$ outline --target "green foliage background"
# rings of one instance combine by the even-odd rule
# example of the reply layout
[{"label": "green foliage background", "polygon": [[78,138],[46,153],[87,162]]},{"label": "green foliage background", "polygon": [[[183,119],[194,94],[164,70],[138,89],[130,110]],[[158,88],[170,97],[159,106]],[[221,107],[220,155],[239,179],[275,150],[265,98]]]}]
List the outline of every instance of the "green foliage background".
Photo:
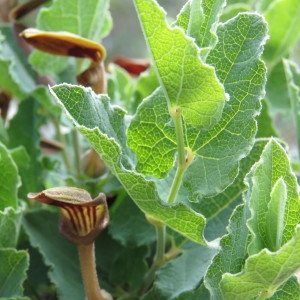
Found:
[{"label": "green foliage background", "polygon": [[[43,5],[30,16],[19,20],[24,26],[49,31],[67,31],[103,44],[107,49],[107,93],[96,95],[91,88],[77,85],[76,76],[89,66],[89,60],[49,55],[35,49],[28,57],[15,33],[16,23],[0,22],[0,92],[11,95],[9,116],[0,118],[0,299],[85,299],[76,249],[58,232],[58,210],[27,200],[27,194],[56,186],[75,186],[86,189],[94,197],[100,192],[107,193],[111,220],[109,226],[96,240],[97,269],[101,286],[117,299],[299,299],[300,287],[296,274],[300,267],[300,241],[299,228],[300,208],[298,179],[300,151],[299,92],[300,87],[299,50],[300,2],[296,0],[227,1],[221,0],[191,0],[183,3],[176,12],[163,9],[155,0],[135,0],[114,5],[125,5],[123,22],[111,16],[109,0],[88,1],[54,0]],[[145,56],[152,65],[137,77],[110,61],[116,55]],[[84,154],[92,147],[97,151],[107,168],[104,173],[93,176],[83,171]],[[60,151],[45,153],[45,138],[58,142]],[[143,34],[146,45],[136,39],[130,24]],[[157,261],[159,249],[164,250],[162,263]],[[159,228],[164,228],[164,241],[159,239]],[[124,38],[121,44],[117,34],[119,27]],[[125,15],[131,6],[132,14]]]}]

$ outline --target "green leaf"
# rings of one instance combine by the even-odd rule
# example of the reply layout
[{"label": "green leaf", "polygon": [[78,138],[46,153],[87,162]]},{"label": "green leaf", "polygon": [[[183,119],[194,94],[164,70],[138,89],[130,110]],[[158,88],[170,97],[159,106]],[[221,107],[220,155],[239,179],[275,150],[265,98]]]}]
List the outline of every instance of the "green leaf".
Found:
[{"label": "green leaf", "polygon": [[270,298],[273,300],[286,300],[284,299],[291,300],[298,300],[300,292],[300,285],[298,280],[296,276],[293,276],[281,286],[277,289],[276,293]]},{"label": "green leaf", "polygon": [[[80,35],[82,37],[99,42],[102,37],[107,34],[111,26],[111,20],[108,12],[109,0],[98,1],[88,0],[89,1],[79,0],[75,1],[71,0],[61,1],[55,0],[50,7],[42,9],[37,19],[37,25],[38,29],[48,31],[64,31]],[[54,74],[59,73],[66,68],[68,58],[59,57],[43,53],[39,51],[35,51],[31,56],[30,59],[36,70],[41,74]]]},{"label": "green leaf", "polygon": [[270,111],[268,102],[264,99],[262,102],[262,107],[260,115],[257,118],[256,117],[258,130],[256,134],[256,138],[276,137],[278,136],[278,135],[273,126],[273,121],[269,113],[269,111]]},{"label": "green leaf", "polygon": [[208,290],[205,287],[203,283],[198,287],[198,288],[192,291],[188,291],[183,293],[174,299],[175,300],[190,300],[201,299],[205,300],[206,299],[210,299],[210,295]]},{"label": "green leaf", "polygon": [[[95,250],[97,269],[100,270],[100,277],[99,275],[100,284],[106,284],[109,279],[113,269],[119,270],[120,265],[116,265],[116,261],[126,249],[126,247],[121,246],[118,242],[111,237],[105,229],[95,241]],[[111,287],[107,288],[102,285],[102,289],[103,288],[109,291]],[[113,285],[113,282],[110,284]]]},{"label": "green leaf", "polygon": [[159,84],[155,71],[153,67],[151,67],[151,68],[141,74],[137,80],[136,86],[135,89],[135,111],[142,100],[150,95],[156,90],[159,85]]},{"label": "green leaf", "polygon": [[[142,283],[144,278],[145,273],[146,273],[148,268],[147,266],[146,259],[149,254],[149,246],[141,246],[143,247],[130,248],[132,247],[127,247],[121,252],[119,254],[115,259],[115,264],[113,268],[110,273],[110,279],[114,284],[123,286],[130,290],[138,290]],[[123,266],[119,269],[118,266]]]},{"label": "green leaf", "polygon": [[0,88],[7,90],[17,99],[25,99],[29,94],[37,99],[45,109],[56,115],[61,111],[55,104],[50,96],[49,91],[45,86],[38,86],[36,80],[36,76],[27,60],[25,52],[23,51],[15,37],[12,28],[7,26],[0,26],[0,73],[2,74],[0,78]]},{"label": "green leaf", "polygon": [[165,14],[155,1],[151,0],[136,0],[135,3],[147,43],[151,52],[159,80],[164,92],[169,109],[182,109],[184,121],[198,128],[208,128],[212,126],[220,119],[226,96],[223,87],[219,82],[215,75],[214,69],[202,63],[199,57],[199,49],[191,39],[184,35],[183,31],[177,27],[173,28],[169,27],[165,19]]},{"label": "green leaf", "polygon": [[0,26],[0,31],[0,87],[11,92],[12,95],[18,99],[21,99],[25,97],[25,95],[35,88],[34,74],[30,66],[27,61],[25,54],[20,46],[17,42],[12,32],[12,28],[8,26]]},{"label": "green leaf", "polygon": [[40,144],[40,136],[38,131],[38,127],[42,119],[37,113],[38,105],[37,101],[34,98],[30,97],[21,102],[17,113],[11,121],[8,130],[10,138],[9,143],[9,148],[18,148],[18,152],[14,154],[17,162],[22,180],[22,185],[19,192],[20,197],[27,199],[27,193],[40,190],[43,188],[41,183],[42,179],[42,168],[39,159],[41,155]]},{"label": "green leaf", "polygon": [[223,298],[220,288],[220,283],[224,274],[231,273],[236,273],[240,272],[247,256],[248,234],[248,229],[246,225],[246,222],[249,217],[249,210],[244,204],[237,207],[232,215],[228,228],[228,234],[221,239],[220,245],[221,249],[218,255],[215,256],[212,263],[209,267],[205,276],[205,285],[209,290],[214,299],[232,299],[230,298]]},{"label": "green leaf", "polygon": [[32,300],[30,298],[26,297],[11,297],[7,298],[0,298],[0,300]]},{"label": "green leaf", "polygon": [[216,251],[188,241],[182,248],[182,254],[166,264],[157,271],[153,287],[147,295],[143,299],[147,300],[154,299],[163,299],[170,300],[174,299],[186,291],[192,291],[199,285],[205,274],[207,268],[216,252]]},{"label": "green leaf", "polygon": [[285,113],[290,111],[291,104],[288,92],[288,84],[285,72],[283,61],[281,61],[273,67],[270,71],[268,75],[268,80],[266,84],[266,98],[270,104],[270,108],[272,112]]},{"label": "green leaf", "polygon": [[146,175],[153,175],[159,178],[163,178],[170,170],[174,163],[177,146],[174,126],[170,124],[170,117],[162,88],[159,88],[149,97],[145,99],[138,108],[138,111],[132,120],[128,129],[128,145],[138,154],[138,160],[137,171],[139,171]]},{"label": "green leaf", "polygon": [[27,168],[30,162],[30,158],[24,146],[20,146],[9,151],[13,159],[18,167],[19,170],[23,168]]},{"label": "green leaf", "polygon": [[156,240],[156,234],[154,226],[149,223],[146,219],[144,215],[138,208],[134,202],[128,197],[126,197],[117,208],[110,222],[109,227],[109,232],[115,240],[118,240],[122,245],[127,246],[137,246],[148,245]]},{"label": "green leaf", "polygon": [[[281,239],[281,246],[293,237],[294,233],[295,227],[299,222],[299,200],[297,180],[291,169],[289,159],[285,151],[276,140],[271,139],[263,151],[260,161],[254,165],[252,172],[248,175],[247,180],[250,188],[249,199],[248,199],[251,212],[251,218],[248,223],[250,229],[252,234],[252,240],[249,246],[249,253],[252,254],[258,253],[262,248],[267,248],[274,251],[279,248],[273,248]],[[270,235],[277,233],[277,237],[271,237],[272,242],[270,245]],[[278,210],[285,208],[284,212],[279,213]],[[279,179],[285,183],[277,183]],[[287,198],[285,199],[285,192]],[[276,228],[270,229],[274,226]]]},{"label": "green leaf", "polygon": [[[237,300],[241,298],[247,300],[258,296],[262,297],[264,294],[265,298],[271,297],[276,290],[291,277],[293,276],[300,267],[299,255],[300,247],[300,226],[297,226],[296,233],[291,240],[284,245],[276,252],[270,252],[269,250],[265,249],[258,253],[249,257],[246,261],[245,268],[242,272],[234,275],[232,274],[224,274],[221,284],[221,288],[224,298],[227,299]],[[296,295],[293,295],[292,300],[298,293],[299,289],[298,287]]]},{"label": "green leaf", "polygon": [[[79,265],[79,261],[76,246],[67,241],[58,231],[58,212],[53,212],[46,210],[36,210],[26,214],[23,221],[23,225],[29,237],[31,245],[38,248],[44,258],[45,264],[51,267],[49,273],[49,277],[53,284],[55,284],[58,290],[59,299],[65,300],[69,299],[80,300],[84,299],[84,292]],[[66,278],[68,279],[66,283]]]},{"label": "green leaf", "polygon": [[31,92],[31,96],[37,100],[39,104],[39,109],[43,115],[48,116],[60,116],[61,114],[61,109],[53,99],[53,98],[50,93],[48,87],[40,85]]},{"label": "green leaf", "polygon": [[108,94],[114,104],[120,105],[128,111],[133,111],[131,105],[132,107],[132,102],[133,94],[135,86],[134,82],[132,78],[125,70],[120,67],[116,65],[112,64],[109,68],[110,75],[108,85]]},{"label": "green leaf", "polygon": [[259,159],[264,148],[268,141],[268,139],[260,139],[255,142],[249,154],[239,162],[239,173],[232,184],[223,191],[215,196],[202,198],[199,203],[190,203],[191,208],[205,216],[207,220],[205,231],[205,236],[207,240],[212,240],[218,238],[226,233],[226,228],[229,219],[236,206],[242,203],[242,194],[245,190],[247,188],[244,182],[245,177],[252,167]]},{"label": "green leaf", "polygon": [[291,86],[298,90],[296,91],[299,92],[300,86],[300,72],[298,64],[291,60],[284,59],[283,62],[285,69],[287,80]]},{"label": "green leaf", "polygon": [[200,48],[201,46],[201,40],[203,37],[203,28],[201,28],[202,24],[204,20],[204,15],[201,3],[203,1],[199,0],[191,0],[193,1],[189,1],[185,4],[177,17],[177,22],[174,24],[184,29],[186,34],[189,36],[194,38],[196,43]]},{"label": "green leaf", "polygon": [[[107,32],[106,26],[106,22],[110,22],[108,14],[109,1],[106,0],[102,1],[95,1],[91,0],[87,1],[77,0],[76,2],[69,0],[64,1],[64,3],[56,0],[50,7],[42,9],[37,20],[39,29],[49,31],[65,31],[77,34],[81,36],[98,42],[100,38],[104,36],[103,32]],[[68,16],[69,22],[65,22],[66,17]]]},{"label": "green leaf", "polygon": [[[244,14],[219,28],[219,42],[208,58],[217,64],[220,75],[224,76],[225,83],[233,98],[228,102],[223,121],[209,132],[196,132],[189,128],[190,145],[199,147],[196,159],[186,172],[184,179],[184,186],[190,194],[189,199],[194,200],[203,194],[215,193],[233,181],[237,174],[237,161],[247,154],[252,143],[256,129],[254,117],[259,110],[258,96],[260,96],[265,78],[265,67],[258,59],[262,50],[261,46],[264,41],[266,32],[265,23],[257,14]],[[201,216],[184,206],[165,207],[160,205],[160,200],[165,198],[163,194],[169,190],[167,181],[156,183],[159,188],[160,197],[157,194],[155,181],[147,180],[141,175],[129,171],[135,163],[135,158],[127,148],[125,126],[112,114],[113,110],[105,105],[107,101],[103,95],[100,100],[93,101],[94,96],[87,90],[62,84],[52,89],[61,103],[63,103],[68,113],[82,133],[87,137],[119,179],[132,198],[144,212],[164,222],[174,229],[199,242],[199,236],[195,239],[195,232],[204,224]],[[232,57],[232,61],[228,61],[230,49],[225,47],[227,39],[236,39],[236,35],[232,35],[236,30],[245,32],[242,40],[238,41],[236,47],[243,47],[235,53],[238,57]],[[187,214],[200,225],[193,234],[191,230],[191,221],[188,226],[182,218],[179,222],[171,222],[176,210],[183,214],[187,222]],[[163,96],[158,90],[139,107],[143,108],[147,103]],[[155,162],[156,169],[164,166],[167,157],[155,157],[160,160]],[[154,140],[153,145],[155,145],[155,133],[147,137],[143,132],[140,137],[145,136],[148,145]],[[160,104],[165,115],[167,105]],[[168,161],[169,168],[174,156],[171,152],[172,159]],[[224,58],[218,62],[217,57],[221,57],[220,52]],[[151,122],[157,126],[164,122]],[[145,108],[145,114],[148,118],[150,114]],[[249,58],[249,49],[253,50]],[[230,147],[224,147],[224,144],[230,144]],[[169,130],[169,123],[164,126]],[[114,141],[118,142],[122,147],[118,146]],[[172,139],[167,141],[172,145]],[[220,170],[216,175],[215,169]],[[123,160],[120,166],[119,160]]]},{"label": "green leaf", "polygon": [[251,3],[252,0],[228,0],[227,3],[227,5],[231,5],[241,3],[246,3],[244,4]]},{"label": "green leaf", "polygon": [[[253,141],[256,129],[256,124],[254,117],[259,111],[259,98],[262,94],[265,80],[265,68],[262,62],[258,60],[266,34],[266,25],[260,16],[253,14],[243,14],[218,28],[219,42],[209,55],[207,60],[216,65],[218,74],[224,79],[225,86],[230,95],[231,99],[225,106],[222,120],[213,128],[209,131],[198,131],[186,125],[185,129],[187,146],[197,154],[193,162],[184,175],[184,188],[189,192],[188,196],[191,201],[197,201],[202,195],[213,194],[221,191],[233,181],[237,173],[237,161],[246,155]],[[128,143],[138,156],[138,171],[161,178],[171,169],[174,163],[174,156],[177,146],[174,127],[170,120],[169,113],[162,89],[158,89],[149,97],[142,102],[128,129]],[[233,57],[229,58],[233,44],[236,48]],[[237,40],[238,32],[243,32],[242,38]],[[229,46],[227,40],[233,41]],[[224,147],[225,143],[229,147]]]},{"label": "green leaf", "polygon": [[246,156],[253,144],[256,131],[256,123],[254,119],[260,109],[259,101],[262,97],[265,80],[265,65],[259,59],[266,36],[266,24],[260,15],[245,13],[219,26],[217,32],[218,42],[215,48],[211,50],[206,62],[215,66],[217,74],[224,85],[227,92],[230,96],[230,101],[225,104],[222,118],[218,124],[209,131],[202,131],[196,138],[193,149],[196,153],[196,157],[184,175],[183,182],[184,186],[189,192],[189,200],[198,201],[204,196],[218,193],[231,183],[237,175],[238,167],[238,162],[241,158]]},{"label": "green leaf", "polygon": [[0,298],[0,300],[32,300],[30,298],[26,297],[11,297],[7,298]]},{"label": "green leaf", "polygon": [[117,107],[111,106],[107,97],[103,95],[96,95],[88,88],[81,87],[62,84],[51,88],[53,94],[66,111],[67,114],[79,130],[90,142],[111,170],[122,184],[130,196],[143,212],[164,223],[197,243],[206,244],[201,234],[204,224],[204,218],[199,214],[182,204],[171,206],[167,206],[163,205],[155,182],[146,178],[141,174],[132,171],[133,163],[135,163],[135,158],[126,143],[126,127],[124,117],[124,111]]},{"label": "green leaf", "polygon": [[230,5],[228,5],[228,0],[227,2],[227,6],[225,7],[223,12],[221,16],[220,15],[220,20],[221,22],[225,22],[235,17],[238,13],[247,12],[251,12],[252,10],[251,6],[247,4],[242,3],[238,3]]},{"label": "green leaf", "polygon": [[7,131],[5,127],[4,120],[3,118],[0,118],[0,142],[4,143],[2,144],[7,144],[8,140],[8,138]]},{"label": "green leaf", "polygon": [[297,0],[284,0],[280,1],[276,1],[271,5],[270,5],[265,13],[265,17],[269,25],[269,32],[270,38],[267,42],[264,54],[264,58],[270,67],[270,69],[278,63],[288,52],[298,39],[300,35],[298,28],[300,27],[300,2]]},{"label": "green leaf", "polygon": [[22,215],[22,211],[21,209],[15,210],[11,207],[8,207],[3,210],[5,211],[0,211],[0,248],[12,248],[16,247],[19,236]]},{"label": "green leaf", "polygon": [[[36,293],[41,294],[45,291],[50,297],[56,295],[56,288],[50,281],[48,275],[49,267],[46,266],[43,260],[43,258],[38,249],[32,247],[26,235],[27,239],[23,238],[17,246],[27,250],[30,258],[30,264],[29,269],[27,272],[27,279],[25,285],[25,289],[24,294],[31,298],[35,298]],[[29,286],[35,287],[35,290],[30,289]]]},{"label": "green leaf", "polygon": [[[223,295],[220,289],[220,283],[224,274],[237,274],[235,275],[224,275],[227,276],[239,276],[245,272],[244,267],[244,262],[250,260],[253,256],[246,260],[248,254],[249,230],[246,224],[250,216],[248,206],[242,205],[237,207],[229,222],[228,235],[224,236],[220,242],[221,250],[219,254],[214,258],[213,262],[209,268],[205,278],[205,284],[212,294],[215,299],[241,299],[241,297],[248,299],[252,299],[253,295],[245,298],[248,292],[237,294],[236,296],[231,294],[225,294]],[[262,161],[266,163],[266,149],[275,141],[271,139],[266,146],[259,162],[255,163],[255,169]],[[245,278],[245,281],[237,284],[234,288],[241,291],[247,290],[248,282]],[[266,182],[262,182],[262,178],[254,178],[256,184],[260,182],[262,190],[267,189]],[[260,141],[256,148],[256,154],[259,154],[266,141]],[[280,163],[277,163],[273,168],[280,170],[283,173],[288,173]],[[265,276],[260,274],[263,272],[261,270],[257,272],[257,282],[260,283]],[[270,261],[265,262],[264,269],[269,271],[270,266],[275,263]],[[260,213],[260,219],[266,218],[265,217],[267,209],[272,209],[272,204],[262,213]],[[277,153],[278,157],[278,162],[283,162],[284,166],[285,160]],[[295,178],[293,180],[289,180],[288,184],[294,186],[295,190]],[[269,226],[276,226],[276,221],[273,213],[273,220],[268,220],[274,222]],[[265,170],[261,170],[261,175],[265,171],[265,177],[271,176]],[[249,197],[249,192],[245,192],[245,197]],[[281,266],[285,266],[285,262],[281,262]],[[267,212],[267,216],[269,213],[270,219],[272,214]],[[260,263],[264,263],[264,259],[262,259]],[[256,159],[258,155],[253,155]],[[281,277],[276,272],[276,276]],[[273,196],[274,194],[276,190],[273,190]],[[256,201],[262,201],[261,198]],[[286,175],[285,179],[290,175]],[[295,265],[295,270],[298,268]],[[228,287],[228,293],[230,289]],[[281,148],[283,152],[285,151]]]},{"label": "green leaf", "polygon": [[4,210],[5,208],[10,206],[16,209],[18,199],[17,195],[20,184],[20,180],[17,167],[10,154],[8,150],[5,146],[0,143],[0,191],[1,189],[0,197],[0,210]]},{"label": "green leaf", "polygon": [[267,10],[271,4],[272,4],[277,0],[262,0],[258,2],[259,6],[259,10],[263,12]]},{"label": "green leaf", "polygon": [[300,99],[299,95],[300,91],[300,72],[296,64],[291,61],[287,60],[284,60],[283,63],[286,76],[288,90],[290,101],[291,106],[290,111],[294,121],[294,125],[295,127],[298,152],[298,157],[299,159],[300,147]]},{"label": "green leaf", "polygon": [[287,198],[287,189],[285,181],[281,177],[275,184],[271,192],[270,197],[270,201],[268,204],[268,209],[266,215],[266,220],[267,228],[266,228],[268,243],[270,249],[275,251],[280,248],[282,242],[282,238],[284,226],[284,219],[285,209]]},{"label": "green leaf", "polygon": [[201,55],[205,50],[205,53],[216,44],[217,40],[216,32],[217,26],[218,21],[223,8],[225,5],[225,0],[210,1],[212,0],[191,0],[185,5],[177,18],[177,25],[183,28],[188,36],[195,38],[195,43],[200,47]]},{"label": "green leaf", "polygon": [[0,273],[0,295],[6,299],[8,299],[8,297],[12,297],[21,296],[23,292],[22,284],[26,278],[26,272],[28,268],[29,264],[29,257],[26,251],[18,251],[14,249],[0,249],[0,266],[1,264]]}]

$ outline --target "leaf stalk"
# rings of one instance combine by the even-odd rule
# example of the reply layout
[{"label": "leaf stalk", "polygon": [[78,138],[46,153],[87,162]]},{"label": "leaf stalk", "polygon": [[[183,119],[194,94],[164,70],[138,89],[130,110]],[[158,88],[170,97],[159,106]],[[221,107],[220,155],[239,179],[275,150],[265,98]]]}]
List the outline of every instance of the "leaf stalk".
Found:
[{"label": "leaf stalk", "polygon": [[58,120],[55,116],[52,120],[55,128],[57,137],[59,142],[61,142],[63,145],[62,154],[63,160],[67,169],[72,173],[74,173],[74,169],[70,161],[69,156],[66,149],[67,147],[66,141],[62,133],[61,134],[60,125]]},{"label": "leaf stalk", "polygon": [[165,263],[165,247],[166,231],[166,227],[163,223],[157,222],[156,222],[149,217],[148,218],[149,222],[154,225],[156,229],[157,239],[156,248],[156,252],[155,257],[153,263],[146,276],[145,275],[145,280],[138,294],[142,295],[148,290],[152,283],[153,283],[156,271]]}]

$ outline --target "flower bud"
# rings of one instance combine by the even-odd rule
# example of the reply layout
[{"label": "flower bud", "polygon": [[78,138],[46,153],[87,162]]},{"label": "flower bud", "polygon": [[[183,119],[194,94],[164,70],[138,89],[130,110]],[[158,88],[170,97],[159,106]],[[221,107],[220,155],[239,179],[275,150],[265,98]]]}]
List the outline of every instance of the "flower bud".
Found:
[{"label": "flower bud", "polygon": [[96,178],[104,174],[107,168],[105,164],[98,154],[94,149],[91,149],[87,151],[81,156],[81,167],[83,172],[87,175],[92,178]]},{"label": "flower bud", "polygon": [[99,44],[93,41],[86,39],[74,34],[67,32],[59,31],[55,32],[51,32],[43,31],[32,28],[28,28],[19,35],[24,38],[29,44],[38,49],[44,52],[56,55],[68,56],[72,56],[82,58],[88,58],[95,62],[95,63],[99,63],[105,59],[106,53],[105,48]]},{"label": "flower bud", "polygon": [[150,62],[148,60],[144,59],[131,59],[123,57],[117,57],[112,60],[113,64],[114,63],[126,70],[128,73],[134,76],[138,76],[143,72],[147,70],[150,66]]}]

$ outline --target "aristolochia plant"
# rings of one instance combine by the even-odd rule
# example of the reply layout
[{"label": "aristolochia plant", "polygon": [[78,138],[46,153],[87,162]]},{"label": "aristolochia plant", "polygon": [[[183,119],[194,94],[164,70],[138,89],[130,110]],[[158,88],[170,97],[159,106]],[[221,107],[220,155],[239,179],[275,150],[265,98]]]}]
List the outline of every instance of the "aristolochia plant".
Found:
[{"label": "aristolochia plant", "polygon": [[[155,0],[132,0],[147,46],[149,61],[121,58],[112,59],[113,54],[98,43],[110,30],[109,0],[85,1],[55,0],[39,10],[36,22],[21,17],[44,1],[33,1],[14,8],[10,14],[1,9],[3,21],[10,20],[12,25],[1,24],[0,65],[0,92],[6,104],[12,99],[19,101],[16,115],[0,123],[0,266],[0,297],[19,299],[34,298],[84,299],[85,292],[93,300],[86,278],[92,277],[96,287],[95,261],[101,287],[116,299],[214,299],[218,300],[263,299],[299,299],[300,285],[296,276],[300,266],[300,204],[297,177],[299,169],[299,107],[300,73],[296,61],[299,51],[300,2],[296,0],[253,1],[187,0],[175,19],[168,16]],[[90,258],[96,245],[90,275],[81,258],[81,269],[85,269],[82,281],[76,249],[58,233],[58,211],[37,203],[32,198],[61,207],[61,219],[73,210],[73,191],[80,191],[79,195],[106,193],[111,221],[107,230],[89,240]],[[89,225],[85,212],[86,204],[75,203],[79,225]],[[126,29],[125,47],[135,44],[136,37],[124,22]],[[72,217],[66,224],[68,233],[77,226]],[[103,206],[104,201],[88,197],[88,203]],[[25,41],[40,50],[29,49]],[[105,214],[99,224],[109,217]],[[38,28],[23,31],[24,27]],[[102,293],[98,286],[95,293]]]}]

